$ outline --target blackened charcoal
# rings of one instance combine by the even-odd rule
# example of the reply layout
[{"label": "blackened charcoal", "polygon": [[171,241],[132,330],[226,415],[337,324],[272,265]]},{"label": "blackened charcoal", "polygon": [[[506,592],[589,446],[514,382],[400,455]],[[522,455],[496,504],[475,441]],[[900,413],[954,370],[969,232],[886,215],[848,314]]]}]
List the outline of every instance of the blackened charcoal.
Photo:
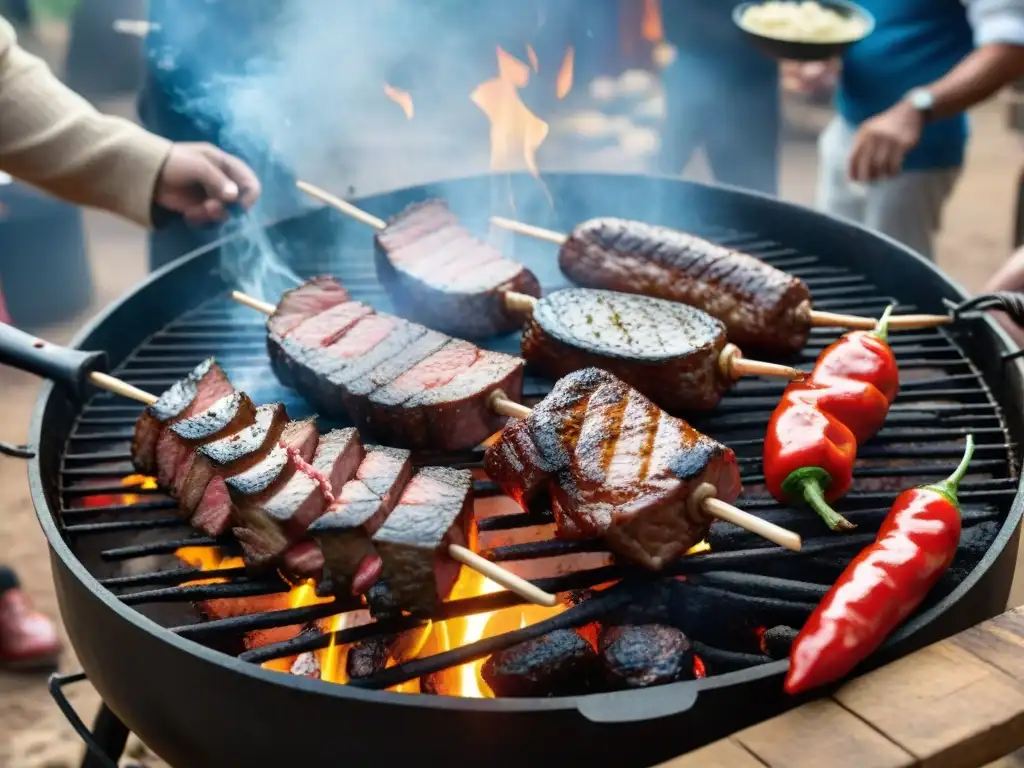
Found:
[{"label": "blackened charcoal", "polygon": [[612,688],[640,688],[672,682],[684,676],[692,676],[693,665],[691,644],[685,635],[676,628],[658,624],[605,627],[599,638],[599,653],[605,680]]},{"label": "blackened charcoal", "polygon": [[762,650],[773,659],[779,659],[788,657],[793,643],[797,637],[798,631],[792,627],[779,625],[768,629],[763,634],[761,641]]},{"label": "blackened charcoal", "polygon": [[481,676],[496,696],[517,697],[540,697],[580,693],[588,688],[596,669],[597,655],[592,646],[575,631],[566,629],[555,631],[497,653],[486,660],[481,671]]}]

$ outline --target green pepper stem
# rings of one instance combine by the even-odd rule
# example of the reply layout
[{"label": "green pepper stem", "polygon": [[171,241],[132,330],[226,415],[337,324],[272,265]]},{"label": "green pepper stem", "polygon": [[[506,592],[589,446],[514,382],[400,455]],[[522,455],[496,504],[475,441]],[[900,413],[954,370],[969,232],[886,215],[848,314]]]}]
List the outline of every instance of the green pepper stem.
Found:
[{"label": "green pepper stem", "polygon": [[824,496],[824,489],[831,484],[832,479],[828,472],[820,467],[807,467],[793,471],[782,484],[782,492],[790,498],[803,500],[818,514],[831,530],[851,530],[856,527],[829,505]]},{"label": "green pepper stem", "polygon": [[895,305],[889,304],[877,322],[872,332],[876,337],[885,342],[888,340],[889,321]]},{"label": "green pepper stem", "polygon": [[952,474],[946,479],[937,483],[928,485],[924,487],[935,491],[946,497],[953,505],[959,508],[959,504],[957,496],[959,484],[966,474],[975,449],[974,436],[969,433],[966,437],[965,451],[959,464]]}]

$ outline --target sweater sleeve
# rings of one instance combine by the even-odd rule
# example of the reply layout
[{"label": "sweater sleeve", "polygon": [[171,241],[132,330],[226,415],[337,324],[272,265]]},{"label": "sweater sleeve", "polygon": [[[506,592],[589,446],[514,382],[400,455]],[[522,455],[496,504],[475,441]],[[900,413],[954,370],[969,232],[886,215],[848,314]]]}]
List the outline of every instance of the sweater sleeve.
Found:
[{"label": "sweater sleeve", "polygon": [[151,207],[156,183],[171,146],[170,142],[146,131],[128,120],[100,114],[84,99],[63,85],[42,61],[18,46],[13,28],[0,17],[0,170],[58,197],[74,203],[104,209],[125,217],[143,226],[151,226]]}]

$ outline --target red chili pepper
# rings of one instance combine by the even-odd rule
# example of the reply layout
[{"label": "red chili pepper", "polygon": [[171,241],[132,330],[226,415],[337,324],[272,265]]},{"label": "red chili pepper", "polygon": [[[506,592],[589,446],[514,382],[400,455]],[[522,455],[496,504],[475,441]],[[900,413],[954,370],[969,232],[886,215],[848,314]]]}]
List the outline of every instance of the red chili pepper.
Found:
[{"label": "red chili pepper", "polygon": [[915,610],[949,567],[956,553],[961,531],[961,522],[957,491],[974,453],[974,439],[969,434],[963,459],[952,475],[945,481],[908,490],[899,495],[881,526],[875,541],[856,556],[812,613],[795,640],[790,653],[790,665],[784,686],[787,693],[795,694],[842,678],[879,647],[894,629]]},{"label": "red chili pepper", "polygon": [[780,502],[804,501],[818,513],[831,529],[849,530],[855,527],[831,507],[831,503],[845,495],[851,484],[858,443],[866,441],[880,429],[899,390],[898,366],[886,339],[891,305],[879,320],[874,330],[848,333],[823,351],[809,375],[788,385],[769,423],[763,450],[765,483],[770,493]]}]

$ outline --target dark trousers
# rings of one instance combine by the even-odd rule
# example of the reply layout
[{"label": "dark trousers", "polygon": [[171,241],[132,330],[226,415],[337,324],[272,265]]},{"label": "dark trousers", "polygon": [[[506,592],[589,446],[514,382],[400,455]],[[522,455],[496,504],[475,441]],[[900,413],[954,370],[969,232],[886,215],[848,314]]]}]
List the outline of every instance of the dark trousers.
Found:
[{"label": "dark trousers", "polygon": [[709,77],[708,67],[692,66],[680,59],[664,71],[663,78],[666,100],[666,120],[663,128],[660,167],[662,173],[673,175],[680,173],[697,148],[703,146],[716,181],[773,195],[778,195],[781,118],[781,102],[778,81],[773,68],[735,75],[725,74]]},{"label": "dark trousers", "polygon": [[19,582],[17,577],[13,570],[5,566],[0,566],[0,594],[12,589],[19,587]]}]

